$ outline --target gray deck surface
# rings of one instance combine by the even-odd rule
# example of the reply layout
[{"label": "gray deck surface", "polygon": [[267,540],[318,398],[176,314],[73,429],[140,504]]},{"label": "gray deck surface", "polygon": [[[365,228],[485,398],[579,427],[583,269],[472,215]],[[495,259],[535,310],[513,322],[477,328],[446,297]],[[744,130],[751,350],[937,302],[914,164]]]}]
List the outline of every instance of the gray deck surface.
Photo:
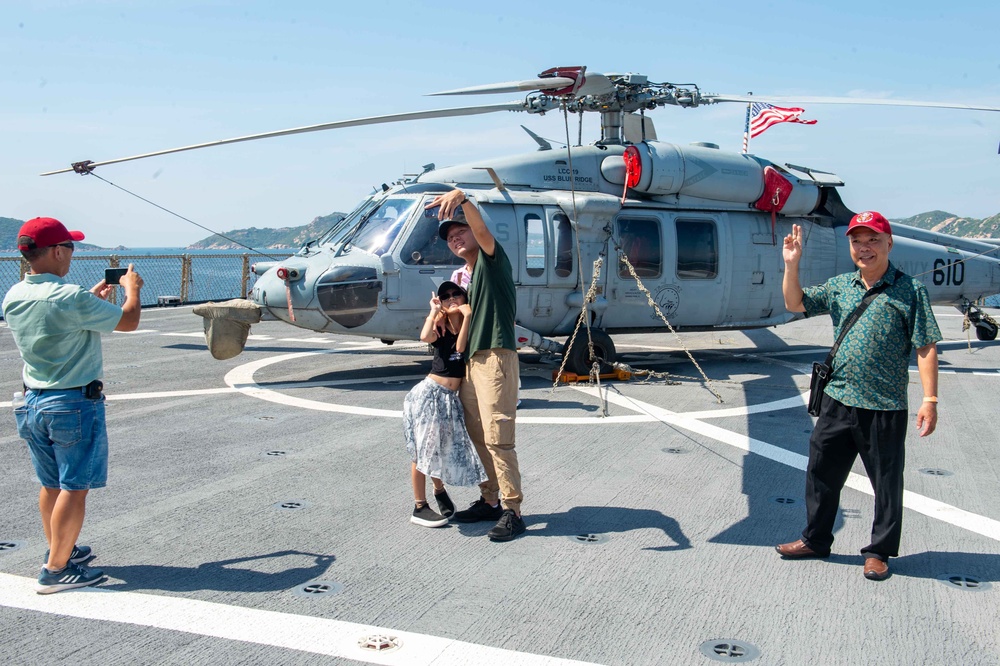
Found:
[{"label": "gray deck surface", "polygon": [[[37,483],[8,404],[0,420],[0,544],[0,661],[6,664],[521,664],[581,662],[615,665],[716,663],[699,648],[708,641],[759,651],[758,664],[1000,664],[1000,438],[996,421],[1000,390],[1000,343],[968,342],[955,309],[937,308],[942,330],[939,431],[922,441],[909,426],[906,474],[907,501],[901,557],[891,560],[893,576],[880,584],[863,579],[859,549],[868,542],[874,500],[863,490],[845,489],[833,556],[825,561],[783,562],[772,545],[797,538],[804,520],[802,473],[812,421],[802,404],[810,366],[833,340],[827,318],[761,331],[681,335],[724,399],[721,405],[701,382],[605,382],[602,394],[584,386],[551,389],[552,366],[523,351],[517,445],[524,481],[527,534],[508,544],[490,543],[487,523],[426,529],[408,523],[412,500],[399,412],[405,392],[430,369],[425,345],[313,334],[274,321],[257,325],[245,354],[225,362],[211,360],[190,307],[144,311],[140,332],[104,336],[111,457],[109,487],[91,492],[81,543],[92,545],[110,579],[99,587],[40,597],[31,590],[46,547],[37,516]],[[615,337],[620,356],[630,364],[696,376],[675,338],[662,334]],[[7,399],[19,386],[20,361],[10,335],[0,329],[0,384]],[[376,653],[358,647],[358,640],[381,631],[402,641],[398,649]],[[457,505],[476,499],[475,488],[451,488]],[[312,580],[333,584],[326,595],[300,592]],[[914,369],[909,390],[914,411],[922,392]],[[973,589],[943,582],[947,575],[969,577]]]}]

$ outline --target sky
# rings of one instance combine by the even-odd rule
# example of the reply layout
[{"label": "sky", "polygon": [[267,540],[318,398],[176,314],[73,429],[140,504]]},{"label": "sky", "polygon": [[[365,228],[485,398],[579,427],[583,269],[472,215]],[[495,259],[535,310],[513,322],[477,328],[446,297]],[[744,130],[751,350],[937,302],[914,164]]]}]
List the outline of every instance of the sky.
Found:
[{"label": "sky", "polygon": [[[435,3],[384,1],[362,3],[162,0],[158,2],[28,0],[4,4],[0,20],[0,217],[55,216],[99,246],[178,247],[206,237],[210,233],[87,175],[37,175],[85,159],[98,161],[230,137],[365,116],[517,100],[517,94],[464,97],[426,97],[428,92],[532,77],[553,66],[586,65],[591,72],[637,72],[659,82],[696,83],[706,93],[879,97],[1000,105],[999,2],[797,2],[563,2]],[[556,140],[566,135],[562,116],[502,113],[455,119],[437,119],[283,137],[102,167],[98,175],[217,232],[239,228],[298,226],[335,211],[349,211],[372,189],[432,162],[444,166],[533,151],[537,147],[519,125]],[[816,125],[779,124],[751,142],[750,152],[770,160],[834,172],[846,182],[841,195],[853,210],[876,209],[895,219],[937,209],[980,219],[1000,212],[1000,113],[862,106],[804,105]],[[660,140],[679,144],[708,140],[739,152],[746,108],[739,103],[689,109],[665,108],[651,112]],[[597,139],[597,118],[587,118],[583,143]]]}]

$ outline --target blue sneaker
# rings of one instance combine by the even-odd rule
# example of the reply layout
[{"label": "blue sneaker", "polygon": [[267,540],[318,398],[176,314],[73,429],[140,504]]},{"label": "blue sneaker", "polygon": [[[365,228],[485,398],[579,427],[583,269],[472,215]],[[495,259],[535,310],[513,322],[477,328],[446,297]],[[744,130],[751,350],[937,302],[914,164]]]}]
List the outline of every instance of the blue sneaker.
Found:
[{"label": "blue sneaker", "polygon": [[103,581],[106,577],[102,569],[90,569],[77,564],[69,563],[64,569],[53,573],[43,566],[39,575],[37,584],[35,589],[38,594],[50,594],[66,590],[94,585]]},{"label": "blue sneaker", "polygon": [[[83,564],[88,562],[97,557],[92,551],[91,547],[87,546],[79,546],[75,545],[68,561],[74,564]],[[44,562],[47,562],[51,551],[47,550],[44,556]]]}]

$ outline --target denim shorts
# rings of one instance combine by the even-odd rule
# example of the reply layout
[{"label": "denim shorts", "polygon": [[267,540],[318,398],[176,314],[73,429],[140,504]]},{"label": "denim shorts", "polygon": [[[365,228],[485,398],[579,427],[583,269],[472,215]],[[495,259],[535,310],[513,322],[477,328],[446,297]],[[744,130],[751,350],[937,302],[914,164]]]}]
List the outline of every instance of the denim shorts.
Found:
[{"label": "denim shorts", "polygon": [[25,405],[14,410],[19,434],[27,443],[38,479],[43,487],[67,490],[86,490],[105,487],[107,481],[108,451],[104,398],[94,400],[86,398],[80,389],[34,391],[29,389],[25,395]]}]

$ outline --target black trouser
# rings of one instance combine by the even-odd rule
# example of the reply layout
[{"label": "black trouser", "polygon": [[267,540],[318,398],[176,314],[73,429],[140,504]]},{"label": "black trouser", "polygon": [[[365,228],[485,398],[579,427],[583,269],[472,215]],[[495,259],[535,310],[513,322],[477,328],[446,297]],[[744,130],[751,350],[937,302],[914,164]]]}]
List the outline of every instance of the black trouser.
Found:
[{"label": "black trouser", "polygon": [[805,497],[807,513],[807,525],[802,535],[805,543],[818,553],[828,553],[834,540],[833,529],[839,507],[839,499],[856,457],[860,455],[875,494],[875,514],[872,530],[872,542],[860,552],[866,557],[876,557],[883,560],[898,555],[903,507],[903,473],[905,457],[904,445],[908,414],[906,410],[882,411],[848,407],[824,394],[818,420],[810,439],[810,449],[806,477]]}]

